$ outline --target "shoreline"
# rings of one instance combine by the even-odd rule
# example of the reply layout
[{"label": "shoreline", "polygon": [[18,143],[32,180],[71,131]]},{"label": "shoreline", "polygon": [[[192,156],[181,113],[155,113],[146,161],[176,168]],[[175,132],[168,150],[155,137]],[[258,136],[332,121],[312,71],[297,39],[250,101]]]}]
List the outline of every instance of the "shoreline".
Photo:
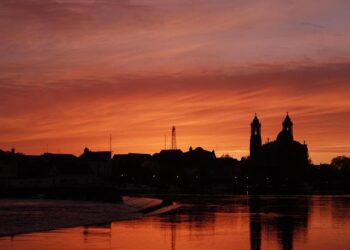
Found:
[{"label": "shoreline", "polygon": [[[31,233],[65,228],[94,225],[112,223],[110,222],[142,218],[148,215],[153,215],[157,213],[151,208],[156,208],[165,212],[178,208],[177,204],[167,205],[162,206],[163,200],[159,199],[139,197],[126,197],[123,197],[123,203],[118,203],[114,204],[98,202],[84,201],[58,200],[30,199],[0,199],[0,237],[10,237],[21,234]],[[146,209],[153,210],[149,214],[141,212]]]}]

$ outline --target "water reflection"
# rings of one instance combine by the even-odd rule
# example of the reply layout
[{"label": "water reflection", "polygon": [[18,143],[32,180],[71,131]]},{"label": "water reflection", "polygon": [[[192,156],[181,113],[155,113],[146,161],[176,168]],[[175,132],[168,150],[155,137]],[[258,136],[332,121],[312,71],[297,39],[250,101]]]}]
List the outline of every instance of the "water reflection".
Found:
[{"label": "water reflection", "polygon": [[262,230],[264,229],[269,233],[275,233],[278,241],[282,250],[289,250],[293,249],[293,243],[295,235],[300,234],[306,235],[310,208],[310,201],[309,197],[280,197],[277,199],[272,199],[268,197],[252,197],[249,199],[250,219],[250,232],[251,250],[260,250],[261,246]]},{"label": "water reflection", "polygon": [[312,249],[348,249],[350,234],[350,197],[346,196],[286,196],[257,196],[253,197],[241,196],[223,196],[219,197],[181,197],[182,207],[178,211],[158,216],[103,225],[56,230],[48,232],[36,233],[11,237],[0,238],[0,250],[12,249],[31,250],[44,248],[55,250],[78,249],[110,249],[156,250],[165,249],[178,250],[189,249],[193,250],[222,249],[249,249],[254,250],[267,249],[271,250]]},{"label": "water reflection", "polygon": [[[243,218],[245,213],[249,213],[249,226],[250,250],[258,250],[262,249],[261,244],[264,232],[268,239],[274,238],[278,243],[281,250],[292,250],[293,246],[294,236],[306,238],[310,208],[310,197],[305,196],[295,197],[284,197],[254,196],[252,197],[242,197],[231,200],[227,197],[214,201],[218,204],[213,205],[213,200],[207,200],[203,199],[192,201],[192,206],[181,209],[179,214],[161,216],[159,220],[162,226],[170,225],[172,233],[172,245],[171,249],[175,249],[176,243],[176,224],[182,225],[187,224],[189,233],[191,235],[193,230],[199,231],[203,230],[208,232],[209,228],[212,232],[213,237],[215,234],[215,227],[222,224],[215,219],[223,216],[222,212],[226,213],[237,214]],[[192,208],[196,203],[197,209]]]}]

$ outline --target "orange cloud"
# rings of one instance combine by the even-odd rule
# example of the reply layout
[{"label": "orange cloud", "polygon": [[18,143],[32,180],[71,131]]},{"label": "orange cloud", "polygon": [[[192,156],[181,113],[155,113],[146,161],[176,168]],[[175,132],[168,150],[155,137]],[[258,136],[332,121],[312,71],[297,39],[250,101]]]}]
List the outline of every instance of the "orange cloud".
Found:
[{"label": "orange cloud", "polygon": [[297,1],[282,4],[273,0],[262,3],[258,1],[190,1],[88,1],[45,1],[5,0],[0,2],[0,28],[1,38],[0,55],[0,148],[15,147],[26,153],[41,153],[48,143],[52,151],[80,153],[84,145],[96,149],[108,149],[109,132],[114,135],[114,152],[122,153],[131,151],[146,152],[157,152],[163,147],[165,135],[174,123],[178,129],[178,145],[184,149],[190,146],[201,146],[238,157],[248,154],[249,124],[254,113],[258,113],[263,124],[263,137],[273,139],[278,132],[285,112],[289,111],[296,124],[296,139],[308,141],[314,162],[329,161],[334,155],[350,153],[349,136],[345,124],[349,123],[349,94],[350,66],[349,48],[350,36],[347,30],[349,2],[320,0],[316,3]]},{"label": "orange cloud", "polygon": [[263,125],[263,139],[274,139],[281,127],[281,122],[286,111],[290,112],[295,123],[296,138],[309,144],[311,155],[315,161],[328,161],[332,156],[350,152],[349,138],[344,124],[349,123],[349,88],[348,82],[350,78],[349,64],[320,65],[290,69],[283,66],[271,66],[255,73],[239,75],[210,74],[191,76],[160,76],[151,78],[141,77],[117,78],[106,81],[73,81],[63,81],[55,83],[54,87],[31,87],[18,85],[2,86],[1,100],[8,105],[1,106],[1,121],[2,127],[0,131],[2,142],[0,146],[4,148],[13,146],[24,152],[40,153],[48,142],[53,151],[71,151],[78,154],[85,145],[95,149],[107,149],[109,132],[113,134],[115,151],[121,153],[132,151],[143,152],[156,152],[163,147],[165,133],[170,137],[169,129],[174,123],[178,130],[178,144],[184,150],[191,146],[202,146],[239,157],[247,154],[249,138],[249,124],[255,111],[259,114]]}]

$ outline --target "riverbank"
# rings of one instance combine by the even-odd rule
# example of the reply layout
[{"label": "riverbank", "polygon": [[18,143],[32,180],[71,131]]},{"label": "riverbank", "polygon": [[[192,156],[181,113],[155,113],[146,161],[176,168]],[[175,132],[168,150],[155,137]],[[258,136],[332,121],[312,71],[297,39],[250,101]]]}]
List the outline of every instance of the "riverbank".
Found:
[{"label": "riverbank", "polygon": [[98,224],[107,224],[116,221],[140,218],[148,214],[143,211],[150,210],[152,215],[157,212],[168,211],[178,208],[177,204],[165,202],[161,199],[157,199],[137,197],[123,197],[123,203],[109,203],[82,201],[54,200],[30,199],[4,199],[0,200],[0,236],[10,236],[18,234],[37,232],[69,227],[84,226]]}]

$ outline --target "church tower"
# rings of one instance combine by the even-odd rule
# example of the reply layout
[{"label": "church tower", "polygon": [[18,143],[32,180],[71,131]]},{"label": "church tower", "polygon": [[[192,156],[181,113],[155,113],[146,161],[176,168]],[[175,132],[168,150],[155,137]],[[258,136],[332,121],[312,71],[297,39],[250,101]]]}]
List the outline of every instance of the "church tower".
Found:
[{"label": "church tower", "polygon": [[261,124],[255,113],[255,116],[251,124],[251,129],[250,148],[250,157],[252,158],[256,157],[260,149],[262,144],[261,133]]},{"label": "church tower", "polygon": [[284,130],[290,133],[290,134],[293,139],[293,122],[291,121],[291,117],[290,119],[288,112],[283,123],[283,130]]},{"label": "church tower", "polygon": [[288,113],[287,114],[282,124],[282,130],[279,134],[277,138],[277,140],[282,141],[292,141],[294,140],[293,131],[293,123]]}]

